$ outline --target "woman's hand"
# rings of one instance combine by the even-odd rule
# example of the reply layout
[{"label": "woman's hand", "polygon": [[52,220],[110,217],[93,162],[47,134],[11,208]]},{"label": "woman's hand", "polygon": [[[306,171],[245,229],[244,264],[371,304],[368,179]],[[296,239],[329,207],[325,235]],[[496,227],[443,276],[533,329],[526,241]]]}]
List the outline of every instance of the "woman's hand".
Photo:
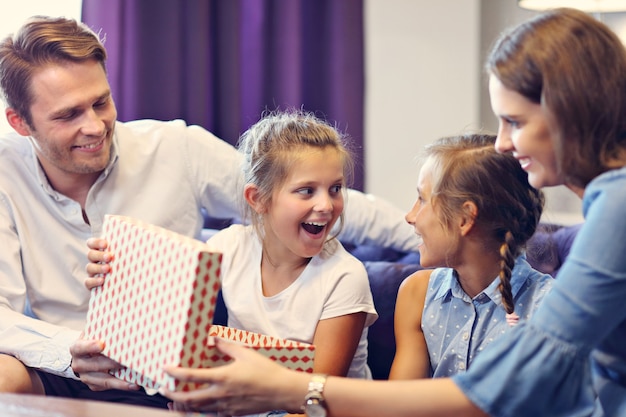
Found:
[{"label": "woman's hand", "polygon": [[217,346],[219,350],[234,359],[233,363],[213,368],[194,369],[169,367],[165,371],[178,380],[206,384],[200,388],[186,392],[174,392],[165,390],[161,393],[187,409],[218,412],[228,415],[242,415],[262,412],[277,409],[285,409],[298,413],[305,397],[310,376],[308,373],[291,371],[254,351],[238,344],[217,339]]},{"label": "woman's hand", "polygon": [[112,271],[109,263],[114,257],[113,253],[107,251],[108,247],[108,243],[107,240],[100,238],[89,238],[86,242],[89,249],[87,257],[90,262],[86,265],[86,270],[89,276],[84,283],[86,287],[90,290],[96,287],[101,286],[104,282],[104,275]]}]

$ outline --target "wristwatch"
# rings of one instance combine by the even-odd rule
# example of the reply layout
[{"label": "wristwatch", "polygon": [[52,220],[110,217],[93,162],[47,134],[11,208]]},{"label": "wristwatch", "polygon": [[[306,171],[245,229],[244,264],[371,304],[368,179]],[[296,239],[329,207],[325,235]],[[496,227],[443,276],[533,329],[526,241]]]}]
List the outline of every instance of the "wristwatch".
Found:
[{"label": "wristwatch", "polygon": [[327,375],[321,374],[313,374],[308,386],[308,391],[302,409],[305,413],[307,417],[327,417],[327,410],[323,392],[326,381]]}]

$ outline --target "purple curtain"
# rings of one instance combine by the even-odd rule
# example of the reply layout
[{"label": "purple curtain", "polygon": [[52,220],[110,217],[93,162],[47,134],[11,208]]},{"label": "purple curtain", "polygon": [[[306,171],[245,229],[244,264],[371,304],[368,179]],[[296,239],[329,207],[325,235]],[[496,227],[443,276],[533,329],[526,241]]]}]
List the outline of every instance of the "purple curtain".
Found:
[{"label": "purple curtain", "polygon": [[363,190],[364,73],[363,0],[83,0],[82,21],[103,34],[109,55],[107,69],[120,120],[151,118],[167,120],[181,117],[191,124],[199,124],[234,145],[240,134],[260,118],[262,111],[295,107],[314,112],[350,135],[357,164],[353,187]]}]

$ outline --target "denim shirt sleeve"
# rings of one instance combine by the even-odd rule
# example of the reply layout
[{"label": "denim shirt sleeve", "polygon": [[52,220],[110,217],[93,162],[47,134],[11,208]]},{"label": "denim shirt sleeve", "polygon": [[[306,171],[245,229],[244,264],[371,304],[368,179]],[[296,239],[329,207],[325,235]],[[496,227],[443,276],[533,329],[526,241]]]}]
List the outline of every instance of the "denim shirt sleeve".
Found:
[{"label": "denim shirt sleeve", "polygon": [[[577,416],[591,415],[596,394],[604,388],[597,383],[594,391],[592,379],[597,378],[598,370],[612,378],[605,378],[601,383],[612,385],[610,392],[624,392],[626,345],[626,336],[623,331],[626,317],[626,217],[624,211],[626,199],[626,169],[605,173],[587,187],[583,203],[586,220],[575,240],[568,258],[557,275],[552,292],[548,294],[534,316],[494,344],[478,358],[467,373],[453,378],[457,384],[473,402],[493,416],[523,415]],[[613,415],[612,411],[625,406],[626,396],[599,397],[598,406],[605,409],[598,414]],[[607,356],[613,359],[600,362],[594,358]]]}]

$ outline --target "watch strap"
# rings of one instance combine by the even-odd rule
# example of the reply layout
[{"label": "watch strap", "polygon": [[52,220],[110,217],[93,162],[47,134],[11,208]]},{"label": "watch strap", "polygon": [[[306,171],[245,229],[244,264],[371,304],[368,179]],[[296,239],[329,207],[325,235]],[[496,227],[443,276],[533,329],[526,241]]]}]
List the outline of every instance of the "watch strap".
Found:
[{"label": "watch strap", "polygon": [[313,374],[309,382],[308,387],[308,391],[305,397],[304,403],[302,409],[306,414],[307,406],[314,402],[325,409],[327,408],[323,394],[324,388],[326,383],[327,375],[325,374]]}]

